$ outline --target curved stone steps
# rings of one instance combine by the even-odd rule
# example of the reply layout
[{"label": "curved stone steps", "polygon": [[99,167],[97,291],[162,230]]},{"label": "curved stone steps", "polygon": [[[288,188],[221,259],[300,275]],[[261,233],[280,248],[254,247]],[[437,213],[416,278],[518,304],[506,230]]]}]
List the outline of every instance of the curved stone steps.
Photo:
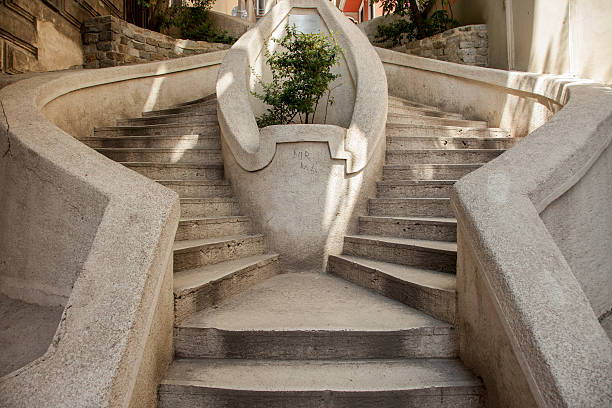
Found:
[{"label": "curved stone steps", "polygon": [[225,236],[229,236],[246,235],[252,233],[252,223],[250,218],[246,216],[214,216],[212,217],[184,217],[180,219],[175,237],[177,241],[220,237]]},{"label": "curved stone steps", "polygon": [[457,226],[456,219],[452,218],[434,217],[422,217],[412,216],[408,217],[396,216],[360,216],[358,222],[358,231],[360,235],[372,235],[389,236],[414,239],[456,242],[457,232]]},{"label": "curved stone steps", "polygon": [[123,165],[151,179],[164,180],[197,180],[201,179],[208,180],[221,180],[224,176],[224,168],[223,164],[207,164],[187,162],[180,163],[154,162],[119,162]]},{"label": "curved stone steps", "polygon": [[206,265],[210,265],[234,259],[262,254],[265,252],[263,235],[259,234],[246,234],[242,235],[209,238],[175,241],[173,254],[174,264],[174,272],[179,271],[196,268]]},{"label": "curved stone steps", "polygon": [[459,349],[456,334],[449,324],[393,300],[383,297],[333,276],[316,273],[289,273],[272,277],[252,287],[212,309],[205,309],[186,318],[175,329],[174,342],[176,357],[203,358],[282,359],[329,359],[454,357]]},{"label": "curved stone steps", "polygon": [[218,132],[210,132],[210,134],[190,134],[180,135],[144,136],[126,136],[104,137],[94,137],[79,139],[84,143],[93,148],[188,148],[196,148],[221,149],[220,140]]},{"label": "curved stone steps", "polygon": [[95,150],[113,160],[120,162],[145,162],[150,161],[177,163],[190,163],[197,162],[209,164],[222,164],[223,160],[221,154],[221,150],[218,148],[209,149],[195,148],[104,148],[96,148]]},{"label": "curved stone steps", "polygon": [[398,104],[394,104],[390,103],[388,106],[388,114],[404,114],[409,116],[420,115],[453,119],[463,119],[463,115],[456,113],[452,113],[441,111],[437,109],[433,108],[416,107],[406,106]]},{"label": "curved stone steps", "polygon": [[228,181],[224,179],[217,180],[203,179],[176,179],[174,180],[154,180],[157,182],[173,190],[178,193],[180,198],[204,198],[227,197],[232,197],[232,192],[231,187]]},{"label": "curved stone steps", "polygon": [[116,126],[135,126],[148,125],[171,124],[187,124],[210,123],[217,123],[217,116],[216,109],[209,109],[200,111],[158,115],[151,115],[139,118],[131,118],[121,119],[116,122]]},{"label": "curved stone steps", "polygon": [[209,406],[244,408],[298,408],[327,407],[346,408],[369,407],[391,408],[402,407],[453,407],[476,408],[484,405],[483,385],[458,360],[442,359],[360,360],[303,361],[234,360],[180,359],[173,362],[159,390],[159,408],[179,407],[190,408]]},{"label": "curved stone steps", "polygon": [[458,164],[453,163],[451,164],[448,163],[444,164],[405,164],[385,165],[383,168],[383,181],[400,180],[457,180],[482,166],[482,163]]},{"label": "curved stone steps", "polygon": [[511,138],[502,138],[498,137],[494,138],[484,137],[465,137],[461,136],[455,137],[445,137],[441,136],[437,137],[429,136],[393,136],[386,139],[387,149],[392,150],[436,149],[507,149],[513,147],[517,140]]},{"label": "curved stone steps", "polygon": [[441,320],[452,324],[456,322],[456,277],[452,274],[393,263],[378,261],[373,259],[346,255],[329,256],[329,273],[365,288],[372,290],[384,296],[398,301]]},{"label": "curved stone steps", "polygon": [[417,115],[411,116],[403,114],[396,114],[392,113],[387,115],[387,123],[390,125],[413,124],[435,125],[454,126],[461,126],[477,128],[488,128],[488,123],[485,121],[480,121],[460,119],[440,117],[436,117],[424,115],[418,116]]},{"label": "curved stone steps", "polygon": [[402,217],[408,217],[412,216],[421,217],[454,217],[450,205],[450,198],[409,198],[403,197],[401,198],[373,198],[368,200],[368,214],[372,216],[391,217],[395,216]]},{"label": "curved stone steps", "polygon": [[179,325],[187,317],[201,310],[212,307],[262,281],[280,273],[280,269],[277,254],[263,254],[239,258],[200,267],[174,272],[175,325]]},{"label": "curved stone steps", "polygon": [[495,158],[503,153],[506,149],[475,149],[468,148],[464,149],[422,149],[400,150],[386,150],[386,163],[389,165],[414,164],[474,164],[485,163]]},{"label": "curved stone steps", "polygon": [[219,130],[218,123],[214,122],[195,124],[168,124],[146,125],[123,126],[105,127],[94,128],[94,137],[106,137],[129,136],[165,136],[188,135],[196,134],[203,135],[218,134]]},{"label": "curved stone steps", "polygon": [[377,182],[377,198],[449,198],[452,187],[456,180],[386,180]]},{"label": "curved stone steps", "polygon": [[510,137],[510,133],[505,130],[497,128],[491,128],[469,127],[410,123],[402,124],[395,124],[387,123],[386,128],[386,133],[387,137],[447,137],[469,137],[492,138],[506,138]]},{"label": "curved stone steps", "polygon": [[232,197],[184,197],[180,199],[181,217],[197,217],[199,216],[206,217],[240,215],[239,201]]},{"label": "curved stone steps", "polygon": [[217,102],[216,97],[211,99],[190,104],[182,104],[172,107],[164,109],[142,112],[142,117],[166,115],[186,113],[199,112],[204,112],[209,111],[214,109],[216,112],[216,106]]}]

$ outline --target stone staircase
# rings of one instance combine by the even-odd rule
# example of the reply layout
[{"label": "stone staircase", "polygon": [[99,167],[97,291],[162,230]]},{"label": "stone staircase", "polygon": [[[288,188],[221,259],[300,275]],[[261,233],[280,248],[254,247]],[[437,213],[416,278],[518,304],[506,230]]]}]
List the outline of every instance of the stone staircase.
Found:
[{"label": "stone staircase", "polygon": [[252,233],[250,219],[239,215],[238,202],[232,198],[230,185],[224,180],[214,96],[170,109],[144,113],[142,118],[121,120],[117,127],[96,129],[94,137],[84,141],[107,156],[177,191],[181,198],[181,217],[174,250],[175,331],[174,336],[175,359],[159,389],[159,407],[481,407],[484,403],[484,387],[458,359],[458,337],[452,325],[456,319],[456,223],[451,212],[449,194],[453,182],[509,148],[514,142],[504,130],[488,128],[485,122],[465,120],[459,115],[396,98],[390,98],[387,132],[387,157],[382,181],[378,182],[377,197],[370,200],[368,215],[359,218],[359,235],[346,236],[342,255],[330,256],[327,275],[311,271],[279,275],[278,256],[264,252],[263,236]]}]

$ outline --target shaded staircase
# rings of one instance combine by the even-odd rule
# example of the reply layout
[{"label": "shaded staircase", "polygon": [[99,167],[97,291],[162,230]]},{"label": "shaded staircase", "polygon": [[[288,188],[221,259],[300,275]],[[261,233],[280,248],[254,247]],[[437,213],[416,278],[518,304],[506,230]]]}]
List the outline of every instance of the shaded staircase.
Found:
[{"label": "shaded staircase", "polygon": [[462,116],[396,98],[390,98],[387,132],[387,159],[383,179],[378,183],[377,196],[369,201],[369,213],[359,219],[359,234],[345,237],[343,254],[329,257],[328,274],[311,272],[280,274],[277,254],[265,254],[263,236],[252,232],[250,220],[241,215],[228,182],[224,180],[214,96],[119,122],[117,127],[97,129],[94,136],[85,141],[102,153],[178,192],[181,198],[181,218],[174,249],[175,332],[174,337],[175,359],[159,389],[159,407],[482,407],[484,387],[458,359],[458,337],[452,325],[456,319],[456,223],[450,210],[449,193],[454,181],[500,154],[514,142],[504,130],[488,128],[485,122],[463,120]]}]

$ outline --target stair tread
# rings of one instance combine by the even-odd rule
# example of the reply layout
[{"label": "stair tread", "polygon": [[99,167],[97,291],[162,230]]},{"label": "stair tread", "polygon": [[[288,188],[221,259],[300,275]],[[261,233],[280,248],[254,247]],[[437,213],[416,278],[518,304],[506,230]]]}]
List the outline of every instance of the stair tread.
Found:
[{"label": "stair tread", "polygon": [[456,180],[383,180],[376,183],[382,185],[441,185],[439,184],[446,185],[452,185],[458,181]]},{"label": "stair tread", "polygon": [[167,180],[159,179],[157,180],[153,180],[159,183],[165,185],[169,184],[180,185],[222,185],[226,186],[230,184],[228,180],[224,179],[169,179]]},{"label": "stair tread", "polygon": [[404,265],[375,260],[373,259],[348,255],[336,255],[331,258],[338,258],[354,264],[359,264],[371,269],[374,269],[401,281],[410,282],[423,286],[448,291],[456,291],[456,275],[438,271],[430,270]]},{"label": "stair tread", "polygon": [[[482,167],[485,163],[432,163],[415,163],[413,164],[385,164],[384,167],[390,169],[400,169],[423,168],[434,168],[441,167],[439,168],[450,167],[473,168]],[[467,150],[466,148],[462,150]]]},{"label": "stair tread", "polygon": [[190,203],[194,204],[201,203],[238,203],[238,199],[233,197],[180,197],[179,199],[181,203]]},{"label": "stair tread", "polygon": [[221,152],[221,148],[216,147],[214,148],[191,148],[193,147],[185,148],[161,148],[141,147],[137,148],[127,147],[100,147],[94,149],[97,151],[113,151],[136,152],[175,152],[198,151]]},{"label": "stair tread", "polygon": [[433,217],[417,216],[378,216],[365,215],[358,217],[361,219],[371,221],[385,222],[400,221],[406,221],[427,223],[438,224],[444,223],[445,224],[456,224],[456,219],[451,217]]},{"label": "stair tread", "polygon": [[304,272],[276,275],[219,304],[216,308],[202,310],[188,317],[181,323],[179,327],[206,328],[216,328],[220,330],[249,331],[350,331],[378,332],[416,330],[445,333],[451,330],[451,326],[424,313],[396,301],[387,298],[331,275],[312,272]]},{"label": "stair tread", "polygon": [[174,252],[179,252],[199,247],[224,243],[229,242],[263,237],[263,234],[247,234],[243,235],[239,235],[218,237],[199,239],[185,240],[175,241],[173,245]]},{"label": "stair tread", "polygon": [[133,167],[146,167],[151,166],[164,167],[187,168],[215,168],[217,169],[225,167],[223,164],[210,164],[198,162],[156,162],[118,162],[124,166]]},{"label": "stair tread", "polygon": [[205,216],[199,217],[183,217],[179,219],[180,224],[181,223],[193,222],[195,221],[203,223],[207,223],[211,224],[218,223],[234,221],[246,221],[251,219],[247,216],[235,215],[230,216],[226,216],[204,217]]},{"label": "stair tread", "polygon": [[459,130],[457,131],[470,130],[476,130],[483,131],[485,130],[497,132],[502,132],[508,134],[508,131],[502,128],[490,127],[482,128],[484,127],[462,126],[447,125],[437,124],[421,124],[417,123],[413,124],[407,123],[387,123],[386,127],[395,129],[400,128],[417,128],[436,129]]},{"label": "stair tread", "polygon": [[423,152],[460,152],[464,153],[471,152],[503,152],[508,149],[482,149],[476,148],[454,149],[436,149],[428,148],[426,149],[388,149],[386,153],[400,153]]},{"label": "stair tread", "polygon": [[329,360],[325,361],[307,360],[296,360],[286,361],[223,359],[177,359],[170,365],[166,378],[161,382],[162,393],[165,386],[172,385],[202,387],[217,389],[231,389],[261,391],[327,391],[366,392],[392,390],[405,391],[426,389],[429,395],[452,395],[451,387],[469,388],[462,393],[481,392],[481,383],[458,359],[407,359],[385,360]]},{"label": "stair tread", "polygon": [[79,141],[98,141],[102,140],[106,141],[125,140],[138,140],[161,139],[169,139],[176,138],[185,139],[196,138],[201,139],[206,138],[213,139],[217,139],[220,137],[217,135],[199,134],[195,133],[193,134],[187,134],[165,135],[134,135],[112,136],[97,136],[80,138]]},{"label": "stair tread", "polygon": [[266,254],[258,255],[235,259],[215,264],[202,266],[201,267],[175,272],[173,277],[174,287],[174,294],[181,295],[195,289],[208,283],[222,279],[234,272],[250,266],[266,264],[278,258],[278,254]]},{"label": "stair tread", "polygon": [[161,124],[139,125],[127,125],[111,126],[97,127],[93,129],[97,131],[100,130],[121,130],[125,129],[129,130],[134,129],[154,129],[163,128],[184,127],[207,126],[211,126],[208,123],[199,125],[198,124],[182,123],[173,123],[169,124]]},{"label": "stair tread", "polygon": [[368,241],[373,241],[396,245],[409,246],[416,247],[438,251],[441,251],[449,253],[457,253],[457,243],[455,242],[442,241],[424,240],[384,236],[366,235],[346,235],[345,239]]}]

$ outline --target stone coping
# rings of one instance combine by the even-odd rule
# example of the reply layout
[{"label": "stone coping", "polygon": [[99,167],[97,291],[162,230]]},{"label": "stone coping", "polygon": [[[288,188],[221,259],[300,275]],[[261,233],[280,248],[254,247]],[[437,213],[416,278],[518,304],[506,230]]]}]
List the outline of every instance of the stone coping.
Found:
[{"label": "stone coping", "polygon": [[[241,37],[230,50],[223,61],[217,85],[218,113],[222,134],[237,162],[247,171],[256,171],[268,165],[273,157],[277,143],[296,141],[328,141],[333,158],[346,160],[346,173],[356,173],[366,166],[379,143],[383,142],[387,111],[387,85],[383,66],[366,37],[335,8],[330,3],[311,0],[289,0],[279,2],[255,27]],[[350,126],[345,129],[330,125],[311,126],[308,136],[294,130],[294,125],[273,127],[276,129],[258,129],[252,109],[244,109],[250,106],[248,81],[250,64],[260,52],[267,38],[289,13],[292,8],[315,8],[330,31],[335,33],[337,41],[343,49],[356,89],[356,97]]]},{"label": "stone coping", "polygon": [[383,62],[475,81],[558,107],[555,115],[521,142],[498,158],[461,179],[454,185],[451,202],[458,224],[466,236],[466,241],[475,255],[508,337],[535,398],[540,406],[601,406],[602,401],[609,401],[612,384],[612,349],[610,341],[598,321],[585,294],[559,248],[550,235],[540,215],[547,206],[579,182],[612,141],[612,92],[609,88],[591,81],[559,76],[506,71],[454,64],[378,49]]},{"label": "stone coping", "polygon": [[52,181],[54,185],[79,192],[103,203],[103,212],[97,222],[95,238],[72,289],[52,343],[46,353],[38,359],[0,379],[0,398],[5,406],[129,406],[145,351],[145,344],[154,324],[153,320],[165,275],[171,270],[173,241],[179,218],[179,201],[176,193],[102,156],[50,122],[42,113],[44,106],[73,92],[87,88],[133,81],[137,83],[144,78],[179,74],[203,67],[220,64],[225,52],[216,52],[163,62],[95,70],[51,73],[20,81],[0,90],[0,100],[5,116],[11,152],[25,160],[24,164],[40,170],[52,169],[63,176]]}]

